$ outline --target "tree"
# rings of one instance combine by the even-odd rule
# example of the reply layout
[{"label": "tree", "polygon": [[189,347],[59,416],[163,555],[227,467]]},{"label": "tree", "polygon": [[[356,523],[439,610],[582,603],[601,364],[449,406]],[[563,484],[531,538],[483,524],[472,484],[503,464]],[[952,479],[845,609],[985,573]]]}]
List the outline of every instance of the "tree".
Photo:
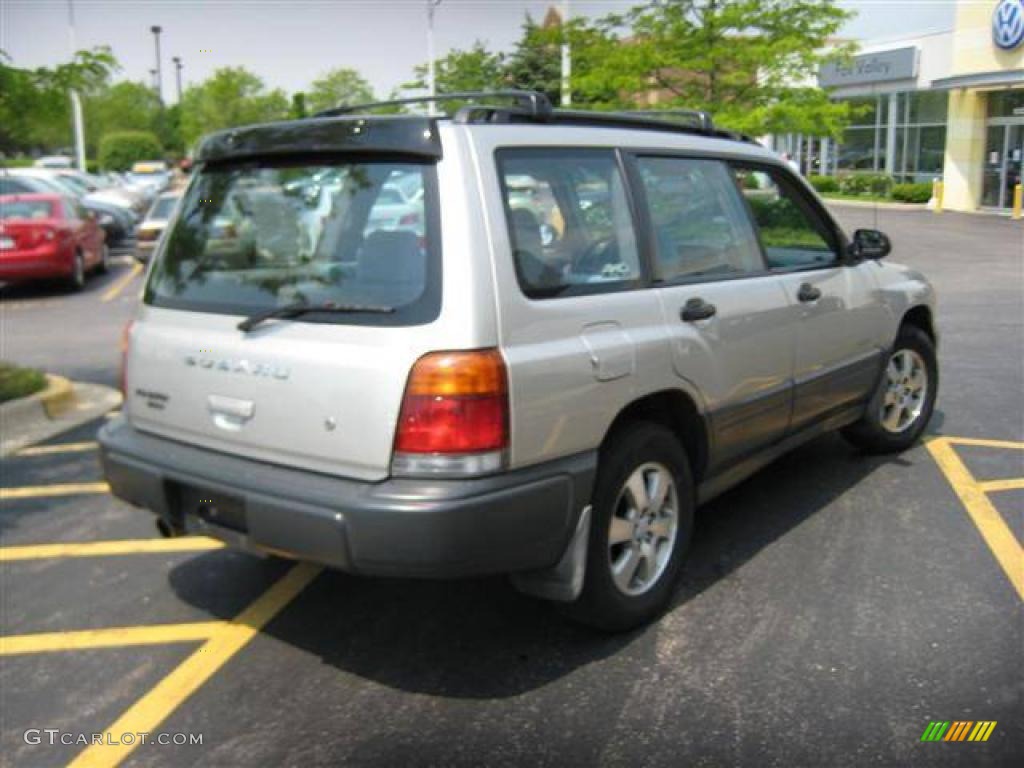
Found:
[{"label": "tree", "polygon": [[[610,15],[593,26],[601,56],[590,55],[587,67],[574,77],[573,88],[582,94],[600,98],[615,93],[611,106],[680,107],[709,110],[720,124],[755,135],[771,131],[798,131],[820,135],[836,135],[848,119],[848,105],[831,102],[822,90],[799,84],[811,82],[830,40],[850,15],[831,0],[664,0],[639,7],[622,16]],[[833,48],[830,55],[847,55],[850,47]]]},{"label": "tree", "polygon": [[[504,85],[504,58],[502,54],[489,52],[482,41],[477,40],[469,50],[452,50],[445,56],[435,62],[435,80],[438,93],[447,93],[501,89]],[[409,89],[427,89],[428,64],[421,64],[414,68],[415,80],[403,86]]]},{"label": "tree", "polygon": [[344,104],[357,104],[375,101],[371,85],[356,70],[349,68],[337,68],[329,71],[313,82],[306,99],[308,110],[314,114]]},{"label": "tree", "polygon": [[151,132],[141,131],[123,131],[106,134],[100,142],[99,155],[100,166],[105,170],[126,171],[136,162],[148,160],[157,160],[163,158],[163,150],[157,136]]},{"label": "tree", "polygon": [[52,149],[67,147],[72,144],[71,117],[69,91],[74,88],[84,97],[105,86],[111,75],[118,67],[116,60],[107,48],[101,47],[76,52],[71,61],[52,68],[20,69],[9,65],[10,58],[0,50],[0,149],[6,152],[39,148]]},{"label": "tree", "polygon": [[190,146],[205,134],[214,131],[242,125],[286,119],[289,111],[289,100],[281,89],[267,90],[263,80],[240,66],[216,69],[212,76],[199,85],[188,88],[183,94],[181,102],[181,134],[186,146]]},{"label": "tree", "polygon": [[116,131],[155,131],[161,107],[158,97],[152,88],[142,83],[125,81],[97,90],[84,99],[83,111],[86,128],[87,150],[90,155],[94,155],[103,136]]},{"label": "tree", "polygon": [[504,79],[508,87],[518,89],[539,91],[545,93],[554,105],[560,101],[561,83],[560,21],[556,14],[549,14],[544,25],[537,24],[528,12],[524,20],[520,39],[506,61]]}]

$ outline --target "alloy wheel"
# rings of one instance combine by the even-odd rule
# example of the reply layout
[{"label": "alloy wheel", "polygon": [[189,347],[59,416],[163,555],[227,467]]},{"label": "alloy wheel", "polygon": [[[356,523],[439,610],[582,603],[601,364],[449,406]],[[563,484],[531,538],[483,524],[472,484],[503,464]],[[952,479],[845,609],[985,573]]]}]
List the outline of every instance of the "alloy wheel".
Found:
[{"label": "alloy wheel", "polygon": [[631,596],[643,594],[656,584],[671,559],[676,542],[679,514],[678,492],[671,472],[663,464],[651,462],[637,467],[628,478],[619,493],[612,511],[608,536],[608,560],[613,582],[622,593]]}]

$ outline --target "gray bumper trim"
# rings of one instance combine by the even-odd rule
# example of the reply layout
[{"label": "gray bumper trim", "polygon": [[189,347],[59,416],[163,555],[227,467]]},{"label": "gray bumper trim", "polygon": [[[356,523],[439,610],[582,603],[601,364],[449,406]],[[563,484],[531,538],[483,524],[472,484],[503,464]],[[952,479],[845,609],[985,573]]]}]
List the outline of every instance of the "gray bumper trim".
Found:
[{"label": "gray bumper trim", "polygon": [[[552,567],[562,558],[590,496],[597,460],[595,451],[493,476],[467,480],[391,479],[377,483],[355,481],[261,462],[205,449],[140,432],[120,417],[106,424],[98,435],[102,467],[113,494],[134,505],[150,509],[176,528],[197,528],[226,541],[359,573],[398,576],[447,577],[517,572]],[[239,532],[204,523],[182,504],[181,486],[196,488],[242,500],[245,530]]]}]

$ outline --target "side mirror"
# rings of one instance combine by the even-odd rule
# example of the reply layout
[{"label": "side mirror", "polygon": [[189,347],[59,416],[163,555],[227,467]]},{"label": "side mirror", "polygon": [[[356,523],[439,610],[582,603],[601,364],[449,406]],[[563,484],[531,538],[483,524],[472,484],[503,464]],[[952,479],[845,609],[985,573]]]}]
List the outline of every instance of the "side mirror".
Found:
[{"label": "side mirror", "polygon": [[877,230],[869,229],[858,229],[854,233],[850,249],[850,255],[858,259],[868,259],[875,260],[885,258],[891,251],[891,242],[887,235]]}]

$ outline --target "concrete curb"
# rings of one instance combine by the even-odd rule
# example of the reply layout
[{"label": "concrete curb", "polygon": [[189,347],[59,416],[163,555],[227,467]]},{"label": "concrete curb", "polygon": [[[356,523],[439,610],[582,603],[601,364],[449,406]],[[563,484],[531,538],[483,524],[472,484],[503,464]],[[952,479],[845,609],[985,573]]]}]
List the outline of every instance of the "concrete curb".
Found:
[{"label": "concrete curb", "polygon": [[5,457],[28,445],[45,440],[94,419],[119,406],[121,402],[121,394],[112,388],[84,382],[73,382],[63,377],[47,375],[47,387],[38,393],[0,405],[0,457]]},{"label": "concrete curb", "polygon": [[915,211],[930,212],[931,210],[926,203],[917,204],[911,203],[887,202],[882,202],[851,200],[839,198],[830,198],[826,196],[822,198],[827,205],[844,206],[858,208],[877,208],[880,210],[892,210]]}]

